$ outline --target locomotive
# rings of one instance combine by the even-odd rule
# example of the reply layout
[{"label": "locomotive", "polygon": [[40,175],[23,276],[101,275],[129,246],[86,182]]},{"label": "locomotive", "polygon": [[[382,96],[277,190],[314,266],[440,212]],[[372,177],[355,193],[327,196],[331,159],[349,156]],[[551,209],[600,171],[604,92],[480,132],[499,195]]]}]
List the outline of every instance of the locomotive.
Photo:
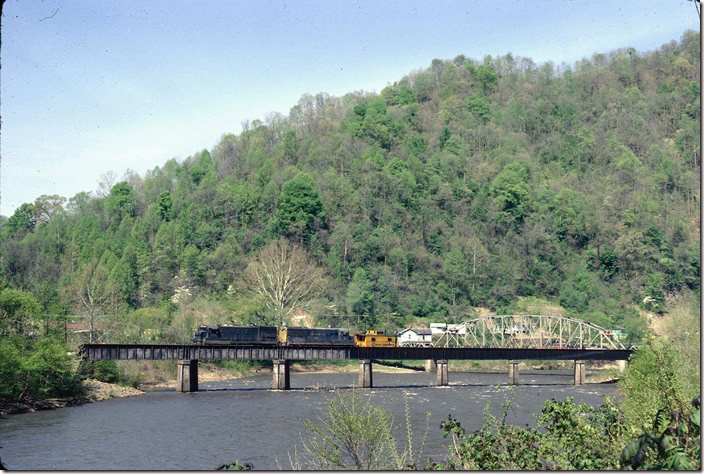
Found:
[{"label": "locomotive", "polygon": [[267,344],[276,345],[278,341],[277,327],[273,326],[231,326],[227,325],[213,326],[206,326],[202,325],[197,330],[194,337],[193,342],[197,344],[220,345],[245,344]]},{"label": "locomotive", "polygon": [[368,330],[363,334],[352,335],[348,329],[342,328],[321,328],[285,327],[278,331],[275,326],[231,326],[227,325],[209,326],[202,325],[196,331],[193,342],[202,345],[231,345],[264,344],[288,346],[324,345],[339,346],[378,347],[397,347],[397,336],[387,336],[382,331]]}]

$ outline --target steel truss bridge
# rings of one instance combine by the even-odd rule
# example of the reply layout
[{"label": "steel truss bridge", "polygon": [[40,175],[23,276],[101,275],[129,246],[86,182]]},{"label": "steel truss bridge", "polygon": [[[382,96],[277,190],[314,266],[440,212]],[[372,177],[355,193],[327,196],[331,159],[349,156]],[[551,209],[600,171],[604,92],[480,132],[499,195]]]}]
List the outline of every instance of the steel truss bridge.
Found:
[{"label": "steel truss bridge", "polygon": [[626,350],[626,348],[612,331],[592,323],[572,318],[540,315],[499,315],[476,318],[454,325],[448,325],[447,331],[434,336],[433,347],[461,347],[543,349],[573,349]]},{"label": "steel truss bridge", "polygon": [[608,330],[593,324],[570,318],[533,315],[502,315],[474,319],[457,325],[448,325],[443,333],[434,335],[433,347],[366,347],[321,345],[315,346],[288,346],[276,344],[222,345],[170,344],[84,344],[80,350],[80,357],[91,360],[178,360],[177,375],[177,391],[188,392],[198,391],[198,361],[219,360],[273,360],[272,390],[286,390],[290,388],[289,362],[295,360],[360,360],[358,387],[369,388],[373,387],[372,362],[378,360],[420,360],[435,361],[438,386],[448,386],[448,360],[509,360],[509,384],[518,385],[518,360],[574,360],[574,385],[586,383],[585,361],[592,360],[612,361],[627,361],[634,350],[627,348]]}]

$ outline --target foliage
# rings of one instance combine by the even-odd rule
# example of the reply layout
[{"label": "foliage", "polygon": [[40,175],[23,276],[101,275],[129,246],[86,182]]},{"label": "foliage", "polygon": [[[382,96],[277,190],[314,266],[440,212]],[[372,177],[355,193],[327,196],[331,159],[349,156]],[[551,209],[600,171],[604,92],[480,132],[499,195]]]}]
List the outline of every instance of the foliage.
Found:
[{"label": "foliage", "polygon": [[41,308],[39,303],[35,297],[30,293],[10,288],[0,289],[0,336],[5,337],[12,334],[20,335],[24,335],[36,320],[41,312]]},{"label": "foliage", "polygon": [[545,403],[541,414],[537,419],[538,429],[507,424],[506,419],[511,403],[508,399],[504,404],[503,416],[499,419],[485,409],[485,422],[481,429],[473,433],[466,433],[458,420],[451,417],[441,423],[444,435],[452,438],[451,455],[444,465],[434,465],[438,468],[472,470],[495,470],[499,469],[522,470],[612,469],[618,467],[617,450],[620,423],[617,408],[608,402],[603,406],[595,408],[583,404],[576,406],[571,398],[557,400],[553,398]]},{"label": "foliage", "polygon": [[346,392],[338,391],[335,395],[326,399],[327,412],[317,420],[303,420],[307,438],[303,440],[303,447],[307,458],[305,467],[297,456],[291,467],[321,470],[336,469],[384,470],[389,469],[420,469],[426,432],[418,450],[414,452],[413,439],[410,423],[407,393],[405,397],[406,431],[406,447],[399,451],[394,435],[395,427],[391,413],[378,406],[372,406],[370,398],[353,391]]},{"label": "foliage", "polygon": [[295,177],[283,184],[281,193],[278,202],[278,208],[275,215],[278,231],[283,235],[291,234],[298,235],[303,239],[308,237],[324,220],[325,215],[320,197],[317,191],[312,177],[305,173],[300,173]]},{"label": "foliage", "polygon": [[699,368],[682,363],[682,354],[691,350],[686,347],[675,348],[669,340],[655,340],[650,336],[631,358],[626,371],[619,383],[626,395],[623,401],[623,408],[631,433],[640,432],[649,432],[659,414],[668,414],[674,410],[680,413],[688,412],[693,398],[698,395],[700,390],[698,377],[690,376],[699,372]]},{"label": "foliage", "polygon": [[68,354],[68,348],[64,343],[52,338],[43,338],[35,343],[19,337],[0,339],[0,398],[12,401],[17,400],[28,400],[55,397],[76,396],[82,394],[82,381],[75,367],[74,358]]},{"label": "foliage", "polygon": [[700,395],[692,401],[693,410],[682,412],[675,410],[668,412],[663,409],[657,412],[651,429],[645,432],[625,447],[621,455],[621,469],[669,470],[701,470],[701,464]]}]

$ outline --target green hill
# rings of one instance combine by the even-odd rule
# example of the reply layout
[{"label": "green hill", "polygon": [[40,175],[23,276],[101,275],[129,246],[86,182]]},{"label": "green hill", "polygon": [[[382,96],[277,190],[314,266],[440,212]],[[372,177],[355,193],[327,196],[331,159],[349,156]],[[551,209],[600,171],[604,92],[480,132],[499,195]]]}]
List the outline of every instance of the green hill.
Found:
[{"label": "green hill", "polygon": [[[212,148],[114,184],[107,195],[44,196],[19,208],[0,228],[0,307],[4,307],[3,335],[19,331],[26,322],[49,330],[78,314],[108,315],[102,327],[107,339],[123,338],[128,326],[160,327],[163,340],[184,338],[198,321],[259,322],[271,312],[244,280],[245,269],[260,249],[281,237],[299,244],[327,277],[317,305],[308,309],[320,324],[360,328],[397,328],[410,321],[459,321],[481,306],[500,312],[512,311],[521,297],[537,297],[560,305],[571,315],[638,336],[645,330],[636,308],[665,312],[667,295],[700,291],[699,223],[700,123],[700,33],[690,32],[648,54],[625,48],[559,67],[512,56],[434,60],[428,68],[410,74],[375,94],[357,92],[336,98],[324,93],[303,96],[286,117],[276,113],[248,123],[239,135],[227,134]],[[32,293],[41,309],[16,303],[16,290]]]}]

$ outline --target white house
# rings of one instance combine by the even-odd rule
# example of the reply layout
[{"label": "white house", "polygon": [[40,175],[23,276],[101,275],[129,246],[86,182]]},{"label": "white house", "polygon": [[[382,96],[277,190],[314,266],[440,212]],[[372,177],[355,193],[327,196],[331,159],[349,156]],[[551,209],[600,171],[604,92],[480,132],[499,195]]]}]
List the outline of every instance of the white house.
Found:
[{"label": "white house", "polygon": [[432,344],[432,333],[431,329],[419,328],[408,328],[401,330],[397,333],[399,346],[413,346],[430,347]]}]

